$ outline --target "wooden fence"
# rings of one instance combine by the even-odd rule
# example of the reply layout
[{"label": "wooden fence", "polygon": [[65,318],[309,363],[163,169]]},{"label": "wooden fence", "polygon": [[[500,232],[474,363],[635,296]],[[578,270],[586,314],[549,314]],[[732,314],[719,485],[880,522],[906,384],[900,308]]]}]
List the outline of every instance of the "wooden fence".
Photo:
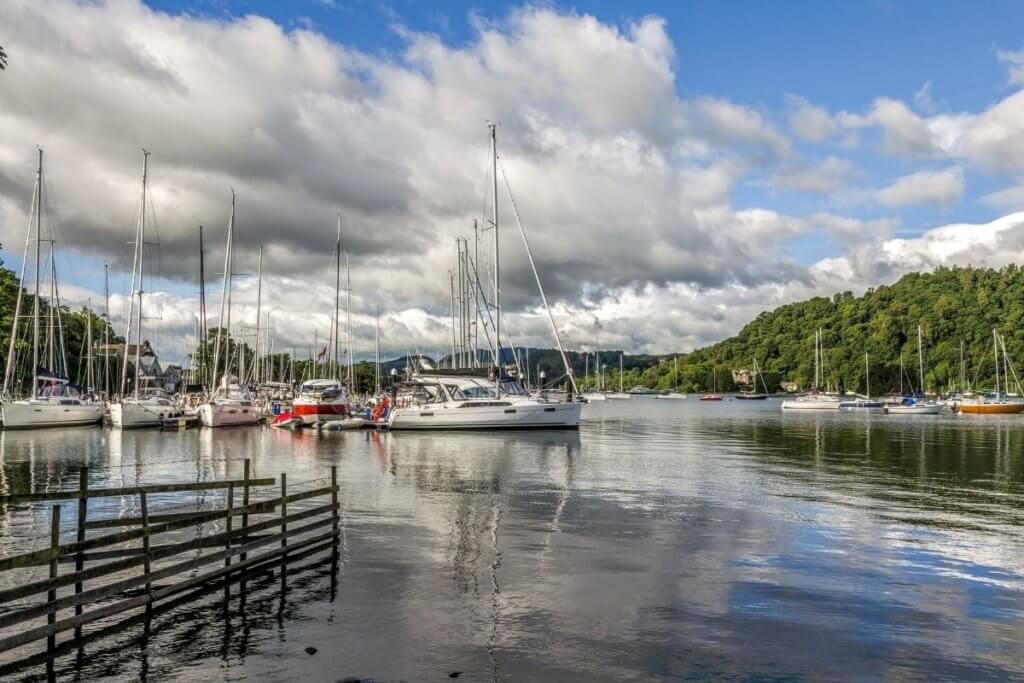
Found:
[{"label": "wooden fence", "polygon": [[[243,479],[94,489],[88,488],[88,467],[80,468],[78,490],[0,496],[0,505],[46,501],[77,500],[77,533],[75,542],[60,543],[61,505],[52,506],[49,547],[0,559],[0,572],[48,565],[48,577],[0,590],[0,632],[18,625],[18,631],[0,638],[0,654],[45,638],[48,652],[54,652],[58,634],[73,630],[76,639],[82,636],[82,627],[91,622],[114,617],[144,607],[147,612],[158,602],[222,579],[227,592],[230,577],[272,564],[284,564],[292,557],[330,549],[337,559],[339,531],[337,468],[332,466],[329,486],[288,494],[286,473],[280,474],[280,495],[267,500],[249,500],[254,488],[275,485],[275,478],[250,478],[250,461],[245,459]],[[224,510],[149,514],[147,496],[154,493],[226,490]],[[88,520],[89,499],[111,496],[138,496],[139,517]],[[158,543],[161,534],[222,521],[223,531],[203,537]],[[331,500],[297,512],[288,513],[288,504],[327,496]],[[4,610],[5,605],[45,594],[47,599]],[[113,533],[87,537],[88,530],[121,528]],[[184,578],[179,576],[215,563],[221,565]],[[74,571],[60,573],[60,565],[74,563]],[[235,490],[241,490],[241,505],[235,505]],[[253,522],[250,517],[275,516]],[[155,562],[170,563],[154,569]],[[75,613],[61,618],[62,611]],[[168,578],[172,583],[155,584]],[[45,618],[45,624],[31,625]]]}]

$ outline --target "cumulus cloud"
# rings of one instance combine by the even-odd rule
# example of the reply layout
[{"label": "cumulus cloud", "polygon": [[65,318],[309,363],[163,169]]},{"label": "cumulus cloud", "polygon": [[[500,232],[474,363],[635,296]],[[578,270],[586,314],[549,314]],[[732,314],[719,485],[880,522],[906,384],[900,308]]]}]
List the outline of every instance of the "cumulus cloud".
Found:
[{"label": "cumulus cloud", "polygon": [[817,165],[811,166],[796,165],[782,168],[775,178],[774,183],[777,188],[823,194],[830,193],[846,185],[854,173],[854,165],[848,161],[834,156],[828,156]]},{"label": "cumulus cloud", "polygon": [[1010,85],[1024,86],[1024,49],[1014,51],[998,50],[996,54],[999,61],[1006,65],[1008,71],[1007,78]]},{"label": "cumulus cloud", "polygon": [[812,104],[805,98],[791,94],[786,96],[786,101],[789,108],[788,121],[790,128],[797,137],[805,141],[820,142],[825,140],[835,134],[839,128],[838,124],[834,118],[825,108]]},{"label": "cumulus cloud", "polygon": [[964,191],[964,174],[961,168],[954,167],[935,171],[922,171],[901,177],[888,186],[877,191],[876,198],[883,205],[893,207],[920,204],[931,204],[942,207],[947,207],[959,200]]},{"label": "cumulus cloud", "polygon": [[[289,30],[259,15],[220,18],[162,13],[133,0],[106,3],[14,0],[5,4],[6,48],[19,57],[4,73],[0,128],[0,240],[20,244],[34,169],[34,144],[46,147],[48,192],[62,248],[76,251],[85,265],[112,262],[124,281],[124,243],[131,237],[138,198],[140,148],[146,147],[164,280],[152,288],[164,341],[179,358],[190,345],[196,311],[197,225],[206,225],[208,265],[220,261],[231,187],[238,193],[236,271],[254,272],[257,244],[264,245],[264,311],[270,312],[278,348],[303,350],[327,332],[333,300],[332,250],[338,212],[342,213],[344,248],[351,251],[354,335],[363,354],[372,347],[374,311],[379,308],[387,353],[447,348],[448,269],[452,267],[456,235],[472,235],[472,219],[485,220],[493,201],[487,177],[487,121],[498,121],[499,151],[546,286],[571,343],[665,352],[708,342],[730,333],[764,307],[878,276],[872,265],[872,247],[890,239],[893,224],[820,213],[801,217],[732,198],[747,183],[818,194],[840,192],[855,171],[849,162],[831,155],[805,161],[769,111],[711,94],[681,97],[675,51],[662,18],[648,17],[616,25],[582,14],[529,5],[494,19],[476,17],[470,39],[453,46],[437,36],[400,28],[401,50],[375,55],[330,40],[307,26]],[[795,95],[787,100],[787,128],[803,142],[825,142],[870,128],[880,128],[885,152],[929,160],[949,155],[959,166],[934,172],[946,187],[905,178],[878,193],[892,207],[923,201],[946,206],[964,191],[961,164],[982,163],[993,169],[1021,169],[1019,101],[1012,96],[981,113],[921,116],[899,101],[880,97],[863,113],[831,113]],[[551,343],[502,181],[499,187],[502,251],[502,298],[512,342],[545,346]],[[838,245],[831,259],[808,265],[791,257],[789,245],[818,231]],[[239,277],[233,319],[255,327],[255,282]],[[102,271],[83,277],[70,297],[99,299]],[[489,271],[492,231],[481,232],[481,270]],[[217,311],[216,265],[208,266],[209,311]]]}]

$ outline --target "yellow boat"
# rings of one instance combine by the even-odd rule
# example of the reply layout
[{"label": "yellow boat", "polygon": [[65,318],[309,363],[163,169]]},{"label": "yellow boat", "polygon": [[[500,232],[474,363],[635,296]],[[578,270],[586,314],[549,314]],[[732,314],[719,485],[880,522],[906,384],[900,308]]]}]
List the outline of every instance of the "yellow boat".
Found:
[{"label": "yellow boat", "polygon": [[960,403],[958,407],[958,412],[966,414],[1017,414],[1024,413],[1024,402],[995,402],[991,403],[981,402],[971,402],[969,403]]}]

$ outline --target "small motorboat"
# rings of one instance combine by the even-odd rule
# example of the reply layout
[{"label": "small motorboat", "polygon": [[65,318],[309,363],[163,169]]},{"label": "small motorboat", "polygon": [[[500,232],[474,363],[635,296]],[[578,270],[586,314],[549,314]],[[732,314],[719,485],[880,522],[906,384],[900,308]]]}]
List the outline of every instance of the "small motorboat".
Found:
[{"label": "small motorboat", "polygon": [[717,401],[719,402],[723,400],[723,397],[719,394],[705,394],[700,397],[700,401]]},{"label": "small motorboat", "polygon": [[287,411],[281,413],[273,418],[270,424],[270,427],[295,430],[304,426],[305,422],[302,417],[291,412]]},{"label": "small motorboat", "polygon": [[361,417],[349,417],[341,419],[336,419],[328,420],[316,423],[316,428],[326,431],[335,431],[355,429],[360,429],[371,424],[371,422]]}]

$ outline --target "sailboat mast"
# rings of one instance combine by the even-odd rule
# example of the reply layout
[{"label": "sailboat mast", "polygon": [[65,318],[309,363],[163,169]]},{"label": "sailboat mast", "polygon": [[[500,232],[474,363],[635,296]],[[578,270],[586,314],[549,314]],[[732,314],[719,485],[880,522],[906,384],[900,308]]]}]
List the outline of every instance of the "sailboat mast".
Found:
[{"label": "sailboat mast", "polygon": [[346,279],[346,331],[347,339],[346,343],[347,365],[347,373],[350,390],[355,391],[356,387],[355,377],[353,328],[352,323],[351,289],[350,254],[346,250],[345,257]]},{"label": "sailboat mast", "polygon": [[[230,323],[231,259],[231,247],[233,236],[235,213],[235,194],[232,188],[231,193],[231,206],[226,241],[221,303],[218,327],[218,333],[215,345],[211,382],[214,386],[219,382],[218,375],[220,360],[220,351],[223,342],[225,349],[224,373],[229,375],[230,345],[226,338]],[[225,329],[225,320],[228,327]]]},{"label": "sailboat mast", "polygon": [[870,378],[869,361],[868,354],[866,351],[864,355],[865,360],[866,382],[866,398],[870,401]]},{"label": "sailboat mast", "polygon": [[335,298],[333,336],[333,364],[332,377],[336,380],[340,380],[339,333],[340,311],[341,256],[341,216],[340,212],[337,216],[336,257],[336,267]]},{"label": "sailboat mast", "polygon": [[36,230],[34,282],[33,338],[33,364],[32,399],[37,398],[38,394],[39,340],[40,286],[41,236],[42,173],[42,166],[43,150],[39,147],[36,183]]},{"label": "sailboat mast", "polygon": [[379,317],[379,306],[377,306],[375,314],[375,395],[380,394],[380,340]]},{"label": "sailboat mast", "polygon": [[142,374],[140,362],[141,358],[142,328],[143,312],[142,314],[144,263],[143,257],[145,240],[147,184],[148,176],[148,160],[149,152],[143,149],[142,197],[141,201],[140,224],[138,235],[139,244],[138,249],[138,271],[139,275],[137,295],[138,299],[135,359],[135,377],[134,396],[138,398]]},{"label": "sailboat mast", "polygon": [[208,388],[208,379],[206,376],[206,357],[207,353],[206,342],[206,329],[207,321],[205,295],[205,261],[203,237],[203,226],[199,225],[199,284],[200,306],[200,320],[198,332],[199,343],[197,348],[201,349],[201,355],[199,361],[199,383]]},{"label": "sailboat mast", "polygon": [[86,375],[87,376],[86,385],[87,389],[91,394],[94,390],[93,351],[93,340],[91,300],[89,300],[87,306],[87,348]]},{"label": "sailboat mast", "polygon": [[995,372],[995,387],[996,397],[999,398],[1000,388],[1000,372],[999,363],[998,340],[997,330],[993,329],[993,342],[994,350]]},{"label": "sailboat mast", "polygon": [[479,367],[479,334],[482,317],[480,310],[479,290],[476,286],[477,278],[477,265],[479,262],[479,229],[478,222],[475,218],[473,221],[474,239],[474,254],[472,266],[471,285],[473,291],[474,307],[475,313],[473,327],[473,349],[474,367]]},{"label": "sailboat mast", "polygon": [[262,277],[262,244],[260,243],[258,247],[257,289],[256,321],[254,350],[253,373],[253,381],[258,384],[261,380],[260,371],[260,357],[262,332],[261,327],[262,316],[261,307]]},{"label": "sailboat mast", "polygon": [[620,362],[619,385],[619,393],[623,393],[623,354],[624,353],[620,352]]},{"label": "sailboat mast", "polygon": [[921,388],[921,394],[923,398],[926,394],[926,392],[923,369],[923,352],[922,337],[923,339],[922,327],[918,324],[918,344],[919,366],[919,380]]},{"label": "sailboat mast", "polygon": [[104,328],[103,332],[104,340],[104,395],[109,401],[110,395],[109,331],[110,325],[109,296],[109,265],[105,264],[104,269]]},{"label": "sailboat mast", "polygon": [[454,290],[454,279],[452,271],[448,270],[450,290],[451,327],[452,333],[450,361],[450,367],[455,369],[456,365],[455,356],[456,358],[456,316]]},{"label": "sailboat mast", "polygon": [[495,323],[495,340],[493,361],[496,368],[495,377],[497,398],[501,396],[500,383],[501,349],[500,333],[501,329],[500,285],[499,246],[498,179],[497,170],[496,123],[489,124],[491,138],[493,191],[492,200],[492,213],[494,264],[494,289]]},{"label": "sailboat mast", "polygon": [[[143,149],[143,164],[140,215],[136,233],[128,317],[126,324],[120,391],[122,398],[127,392],[127,386],[128,362],[133,329],[136,325],[136,316],[138,312],[138,327],[141,328],[141,310],[142,277],[143,275],[142,262],[144,242],[146,190],[149,153]],[[136,344],[135,365],[135,395],[137,398],[140,373],[139,368],[139,345],[141,341],[141,329],[136,331],[140,341]],[[138,297],[138,306],[135,305]]]}]

